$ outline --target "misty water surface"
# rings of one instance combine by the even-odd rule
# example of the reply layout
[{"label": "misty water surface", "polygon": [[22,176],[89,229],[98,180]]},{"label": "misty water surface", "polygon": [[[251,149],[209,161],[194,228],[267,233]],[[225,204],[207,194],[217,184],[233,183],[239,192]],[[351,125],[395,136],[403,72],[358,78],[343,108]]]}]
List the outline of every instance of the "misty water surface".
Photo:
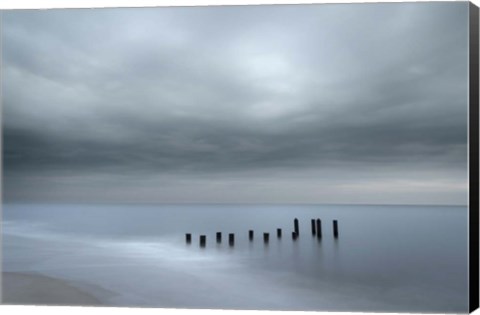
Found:
[{"label": "misty water surface", "polygon": [[[109,305],[203,308],[368,311],[467,312],[467,208],[446,206],[394,206],[268,205],[32,205],[9,204],[4,206],[3,237],[3,269],[7,271],[39,273],[67,280],[97,296]],[[310,222],[312,218],[322,218],[323,237],[320,241],[311,234]],[[293,220],[296,216],[300,222],[300,238],[292,242]],[[339,238],[335,240],[332,234],[332,219],[339,221]],[[207,247],[199,248],[198,234],[207,234]],[[235,233],[235,245],[231,248],[227,242],[227,233]],[[193,233],[192,245],[185,244],[185,232]],[[223,243],[215,243],[215,232],[223,232]],[[265,246],[262,237],[263,232],[270,232],[270,242]],[[248,229],[255,230],[254,242],[248,242]],[[282,228],[283,238],[277,239],[276,228]]]}]

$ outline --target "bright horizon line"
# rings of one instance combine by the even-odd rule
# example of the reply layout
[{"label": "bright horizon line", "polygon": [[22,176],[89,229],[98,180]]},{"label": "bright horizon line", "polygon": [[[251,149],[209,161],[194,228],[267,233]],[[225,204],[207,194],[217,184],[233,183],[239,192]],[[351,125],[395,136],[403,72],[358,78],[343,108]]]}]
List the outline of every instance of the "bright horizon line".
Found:
[{"label": "bright horizon line", "polygon": [[167,205],[173,206],[182,205],[196,205],[200,206],[205,205],[220,206],[218,205],[243,206],[309,206],[307,205],[314,206],[408,206],[443,207],[468,207],[469,204],[412,204],[407,203],[403,204],[397,203],[388,204],[384,203],[277,203],[273,202],[269,203],[263,202],[258,203],[250,202],[241,203],[213,202],[204,203],[186,202],[109,202],[31,202],[13,201],[6,202],[2,201],[0,205],[68,205],[160,205],[158,206]]}]

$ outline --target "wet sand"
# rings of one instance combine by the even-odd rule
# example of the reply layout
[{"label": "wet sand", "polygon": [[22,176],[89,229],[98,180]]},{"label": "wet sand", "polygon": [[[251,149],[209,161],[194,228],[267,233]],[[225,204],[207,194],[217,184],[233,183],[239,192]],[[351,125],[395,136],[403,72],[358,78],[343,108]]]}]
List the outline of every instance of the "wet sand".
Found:
[{"label": "wet sand", "polygon": [[2,275],[2,304],[27,305],[78,305],[91,306],[104,304],[94,296],[77,288],[62,280],[40,275],[4,272]]}]

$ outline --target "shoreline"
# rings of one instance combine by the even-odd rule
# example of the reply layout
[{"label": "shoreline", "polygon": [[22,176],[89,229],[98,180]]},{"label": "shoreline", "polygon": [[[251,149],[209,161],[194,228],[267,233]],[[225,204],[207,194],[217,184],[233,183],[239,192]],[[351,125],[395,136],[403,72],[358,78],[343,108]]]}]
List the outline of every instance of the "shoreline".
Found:
[{"label": "shoreline", "polygon": [[51,277],[37,274],[32,274],[13,272],[2,272],[2,305],[54,305],[101,306],[106,304],[93,295],[78,288],[61,279]]}]

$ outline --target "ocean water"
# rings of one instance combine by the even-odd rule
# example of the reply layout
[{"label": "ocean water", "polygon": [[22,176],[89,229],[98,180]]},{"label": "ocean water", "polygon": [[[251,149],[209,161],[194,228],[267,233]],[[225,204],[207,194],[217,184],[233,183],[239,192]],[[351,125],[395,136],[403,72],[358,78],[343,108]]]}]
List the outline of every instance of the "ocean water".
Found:
[{"label": "ocean water", "polygon": [[[48,205],[7,204],[3,206],[2,234],[3,240],[3,271],[41,274],[61,279],[96,296],[106,304],[114,306],[242,309],[398,312],[468,312],[467,248],[468,214],[466,207],[440,206],[241,205]],[[323,236],[320,241],[311,235],[311,218],[321,218]],[[300,235],[295,242],[291,237],[294,217],[299,219]],[[331,226],[334,219],[338,220],[339,237],[334,239]],[[200,248],[198,238],[201,233],[207,236],[206,247]],[[235,233],[235,246],[228,246],[227,233]],[[222,244],[215,243],[215,232],[223,232]],[[186,244],[184,233],[192,233],[192,244]],[[247,240],[249,229],[255,230],[254,241]],[[263,242],[263,232],[270,232],[269,244]],[[277,239],[276,228],[282,228],[282,239]]]}]

